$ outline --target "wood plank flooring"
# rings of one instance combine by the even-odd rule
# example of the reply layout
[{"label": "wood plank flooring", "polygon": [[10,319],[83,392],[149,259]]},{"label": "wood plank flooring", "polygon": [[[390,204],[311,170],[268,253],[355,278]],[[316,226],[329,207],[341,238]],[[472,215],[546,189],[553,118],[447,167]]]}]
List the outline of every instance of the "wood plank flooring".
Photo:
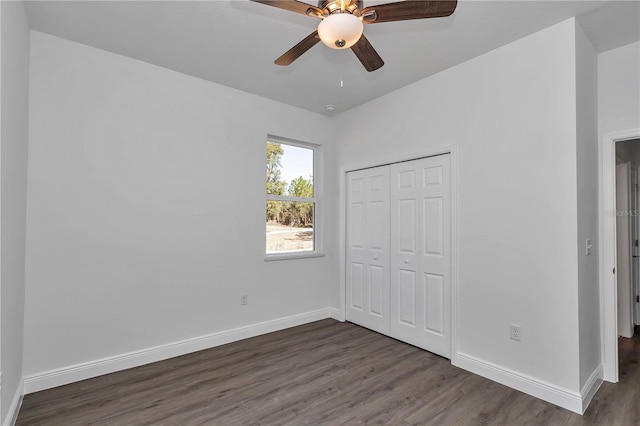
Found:
[{"label": "wood plank flooring", "polygon": [[327,319],[286,330],[36,393],[26,395],[17,422],[17,426],[46,425],[159,425],[364,425],[369,424],[402,425],[640,425],[640,337],[620,340],[620,380],[619,384],[603,383],[584,417],[452,366],[448,360],[352,324]]}]

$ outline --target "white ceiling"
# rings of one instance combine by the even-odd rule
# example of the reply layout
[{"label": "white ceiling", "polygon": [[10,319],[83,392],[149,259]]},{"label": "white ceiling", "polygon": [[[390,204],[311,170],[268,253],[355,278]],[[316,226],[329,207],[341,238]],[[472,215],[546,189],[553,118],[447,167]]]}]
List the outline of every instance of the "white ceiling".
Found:
[{"label": "white ceiling", "polygon": [[[640,1],[486,1],[460,1],[452,17],[365,25],[365,34],[384,60],[385,66],[376,72],[367,73],[352,52],[329,49],[320,43],[288,67],[275,66],[272,61],[317,28],[318,20],[246,0],[217,1],[27,1],[26,8],[33,29],[127,56],[316,112],[334,115],[573,16],[579,16],[584,29],[599,52],[640,40]],[[391,1],[365,1],[365,7]],[[324,109],[329,103],[337,107],[331,114]]]}]

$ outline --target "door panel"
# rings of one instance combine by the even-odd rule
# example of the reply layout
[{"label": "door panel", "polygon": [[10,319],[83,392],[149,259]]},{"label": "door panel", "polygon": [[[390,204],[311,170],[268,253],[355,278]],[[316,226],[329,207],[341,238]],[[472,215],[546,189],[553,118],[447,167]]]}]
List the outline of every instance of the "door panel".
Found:
[{"label": "door panel", "polygon": [[363,228],[365,223],[360,220],[364,219],[364,203],[360,202],[361,203],[354,203],[350,205],[350,209],[347,215],[352,219],[350,225],[350,243],[351,247],[359,249],[363,249],[365,244],[364,241],[364,236],[365,234]]},{"label": "door panel", "polygon": [[415,170],[408,170],[399,172],[398,177],[398,188],[401,189],[411,188],[415,187]]},{"label": "door panel", "polygon": [[391,216],[390,261],[391,276],[390,287],[390,328],[392,336],[443,356],[450,357],[451,336],[450,305],[451,296],[450,281],[451,256],[450,203],[450,159],[448,155],[444,155],[390,165],[391,188],[395,188],[390,195]]},{"label": "door panel", "polygon": [[405,270],[399,270],[399,295],[398,318],[399,322],[406,326],[413,328],[415,328],[416,323],[415,318],[415,301],[416,297],[415,293],[416,289],[415,282],[415,271]]},{"label": "door panel", "polygon": [[347,277],[347,320],[388,335],[389,325],[389,202],[389,182],[388,167],[380,167],[347,173],[347,212],[346,243],[347,267],[351,272]]},{"label": "door panel", "polygon": [[423,303],[426,308],[425,317],[425,330],[442,335],[444,334],[444,277],[440,275],[430,274],[424,274],[425,284],[425,297]]},{"label": "door panel", "polygon": [[355,309],[362,311],[364,306],[363,301],[363,290],[364,286],[363,279],[364,281],[363,266],[361,263],[352,262],[350,266],[351,266],[350,282],[351,293],[350,291],[351,299],[350,306]]},{"label": "door panel", "polygon": [[429,167],[425,169],[425,186],[434,185],[441,185],[443,182],[443,176],[444,168],[440,166],[433,167]]},{"label": "door panel", "polygon": [[620,336],[629,338],[633,337],[633,319],[632,317],[633,307],[631,287],[631,243],[630,239],[631,235],[630,222],[630,205],[629,198],[630,184],[629,163],[624,163],[616,165],[616,210],[620,213],[616,217],[616,251],[617,267],[616,271],[618,304],[618,332]]},{"label": "door panel", "polygon": [[415,206],[415,200],[410,199],[408,200],[398,200],[398,212],[397,233],[399,240],[399,252],[410,254],[415,254],[416,248],[416,224],[415,215],[416,211]]},{"label": "door panel", "polygon": [[389,281],[385,277],[385,269],[376,265],[370,265],[369,269],[370,283],[370,299],[369,304],[371,313],[382,317],[386,310],[383,307],[389,302],[384,298],[385,291],[385,287]]},{"label": "door panel", "polygon": [[432,198],[425,198],[423,207],[424,213],[424,227],[425,231],[423,235],[424,241],[425,255],[438,256],[442,257],[444,255],[443,244],[444,234],[443,201],[443,197],[436,197]]},{"label": "door panel", "polygon": [[369,216],[367,225],[370,248],[374,250],[384,250],[387,243],[388,245],[388,234],[384,231],[388,231],[388,225],[389,215],[387,202],[379,201],[373,201],[368,204],[368,210]]}]

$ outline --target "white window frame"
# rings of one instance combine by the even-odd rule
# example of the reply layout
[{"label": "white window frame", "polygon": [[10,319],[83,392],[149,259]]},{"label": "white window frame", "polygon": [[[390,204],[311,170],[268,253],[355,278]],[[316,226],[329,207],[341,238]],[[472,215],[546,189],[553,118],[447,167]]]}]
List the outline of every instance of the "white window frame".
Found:
[{"label": "white window frame", "polygon": [[309,149],[313,151],[313,198],[273,195],[267,194],[265,189],[265,201],[263,205],[266,209],[266,201],[273,201],[302,202],[313,203],[313,227],[314,251],[297,251],[278,253],[266,253],[266,231],[264,241],[265,261],[273,261],[310,258],[319,257],[323,257],[322,244],[321,224],[322,210],[321,202],[322,186],[321,169],[322,163],[322,152],[321,145],[300,141],[278,136],[271,135],[267,135],[265,146],[266,153],[266,143],[269,142]]}]

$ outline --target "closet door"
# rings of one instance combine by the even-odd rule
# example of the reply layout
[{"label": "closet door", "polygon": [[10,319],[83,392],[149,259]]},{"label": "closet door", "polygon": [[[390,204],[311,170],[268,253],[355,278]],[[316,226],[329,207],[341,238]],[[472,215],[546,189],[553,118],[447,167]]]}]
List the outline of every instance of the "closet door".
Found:
[{"label": "closet door", "polygon": [[389,166],[383,166],[347,173],[347,180],[346,273],[346,284],[347,320],[388,335],[389,329]]},{"label": "closet door", "polygon": [[390,212],[391,227],[390,250],[390,335],[394,337],[445,357],[450,358],[451,321],[450,302],[451,295],[450,280],[451,271],[450,190],[450,155],[443,155],[391,165]]}]

